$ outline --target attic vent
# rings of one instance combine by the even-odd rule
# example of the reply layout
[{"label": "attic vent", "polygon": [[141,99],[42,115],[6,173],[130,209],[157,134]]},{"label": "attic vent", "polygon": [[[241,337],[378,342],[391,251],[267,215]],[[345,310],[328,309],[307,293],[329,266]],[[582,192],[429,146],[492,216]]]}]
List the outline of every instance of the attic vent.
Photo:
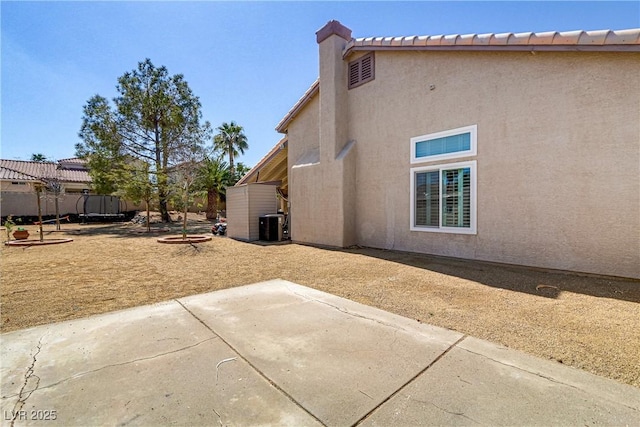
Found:
[{"label": "attic vent", "polygon": [[370,81],[375,79],[375,61],[373,52],[370,53],[355,60],[349,63],[348,68],[349,75],[348,76],[348,88],[351,89],[357,87]]}]

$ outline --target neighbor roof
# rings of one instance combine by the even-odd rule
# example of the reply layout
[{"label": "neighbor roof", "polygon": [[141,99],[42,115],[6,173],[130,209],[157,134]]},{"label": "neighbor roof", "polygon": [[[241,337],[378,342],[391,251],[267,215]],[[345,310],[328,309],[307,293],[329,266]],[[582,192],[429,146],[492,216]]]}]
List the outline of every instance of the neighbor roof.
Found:
[{"label": "neighbor roof", "polygon": [[17,171],[0,166],[0,179],[5,180],[18,180],[22,181],[33,180],[35,179],[33,177]]},{"label": "neighbor roof", "polygon": [[58,178],[63,181],[68,182],[91,182],[91,177],[86,169],[69,169],[60,167],[58,164],[51,162],[42,162],[0,159],[0,179],[7,180],[15,180],[36,181],[43,178]]},{"label": "neighbor roof", "polygon": [[72,157],[74,158],[70,158],[60,159],[59,158],[58,163],[67,163],[80,164],[84,165],[86,164],[86,160],[76,157]]}]

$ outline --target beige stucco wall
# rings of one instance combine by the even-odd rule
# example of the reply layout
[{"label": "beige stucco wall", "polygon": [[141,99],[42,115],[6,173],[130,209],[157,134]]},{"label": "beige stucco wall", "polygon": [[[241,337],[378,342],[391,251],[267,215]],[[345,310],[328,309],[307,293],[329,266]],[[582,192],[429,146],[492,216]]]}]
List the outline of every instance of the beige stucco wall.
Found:
[{"label": "beige stucco wall", "polygon": [[[345,122],[349,124],[346,140],[354,140],[358,151],[354,158],[355,189],[338,185],[331,178],[336,169],[328,163],[291,168],[299,154],[317,145],[319,108],[314,100],[289,124],[290,176],[290,195],[292,210],[292,239],[310,243],[329,244],[322,230],[331,226],[333,200],[352,193],[356,209],[354,224],[355,241],[360,245],[490,261],[640,278],[640,84],[639,53],[563,52],[376,52],[376,80],[348,91]],[[476,159],[477,163],[477,235],[468,235],[410,231],[410,167]],[[476,124],[478,133],[476,156],[432,163],[410,164],[410,137]],[[321,78],[320,90],[326,89]]]},{"label": "beige stucco wall", "polygon": [[[7,180],[2,180],[0,183],[0,190],[3,192],[30,192],[34,191],[34,181],[14,180],[15,181]],[[67,182],[63,184],[65,191],[81,193],[83,189],[88,189],[91,187],[86,183],[81,183]]]},{"label": "beige stucco wall", "polygon": [[[34,186],[33,182],[25,181],[0,181],[0,216],[14,215],[15,216],[38,216],[37,203]],[[64,191],[59,197],[59,213],[62,215],[83,213],[83,195],[82,190],[91,188],[87,183],[78,183],[68,182],[64,184]],[[47,216],[55,215],[55,197],[50,193],[46,193],[41,196],[41,209],[42,215]],[[141,210],[145,209],[144,202],[138,203],[128,200],[121,200],[121,210],[132,211]],[[25,185],[13,184],[11,182],[25,182]],[[201,207],[194,210],[202,210]]]},{"label": "beige stucco wall", "polygon": [[294,138],[297,144],[288,144],[288,165],[289,173],[292,166],[313,163],[317,163],[319,159],[319,95],[315,95],[301,111],[289,127],[288,132],[288,139]]},{"label": "beige stucco wall", "polygon": [[[12,215],[17,216],[37,216],[37,201],[33,182],[28,181],[16,180],[13,181],[8,180],[4,181],[0,181],[0,216]],[[59,197],[59,211],[60,215],[73,214],[77,214],[76,207],[78,200],[82,195],[81,190],[89,186],[83,183],[64,183],[64,191]],[[55,215],[55,197],[51,194],[41,195],[41,211],[44,216]],[[77,205],[82,209],[82,202]]]},{"label": "beige stucco wall", "polygon": [[[376,52],[376,79],[349,92],[349,137],[357,140],[357,240],[361,245],[534,266],[622,276],[640,277],[640,75],[640,54],[548,52],[527,53],[455,52]],[[410,137],[477,124],[478,134],[477,156],[468,159],[477,159],[478,182],[477,235],[463,235],[410,231],[410,167],[459,161],[464,159],[410,165]],[[297,142],[290,139],[291,148]]]},{"label": "beige stucco wall", "polygon": [[[288,132],[289,141],[294,140],[295,144],[288,143],[288,168],[289,190],[289,226],[291,238],[298,241],[311,243],[320,241],[322,232],[321,227],[315,227],[311,224],[317,221],[313,212],[326,212],[321,199],[317,194],[321,188],[322,170],[317,166],[320,160],[319,147],[319,95],[316,95],[299,113],[289,127]],[[305,202],[293,203],[293,200]]]},{"label": "beige stucco wall", "polygon": [[[0,215],[3,216],[11,215],[16,216],[37,216],[38,212],[37,205],[37,201],[35,192],[2,192],[0,196]],[[82,194],[76,193],[67,193],[61,195],[58,200],[59,208],[59,214],[62,216],[69,214],[76,214],[76,204],[81,211],[82,209],[82,200],[78,204],[78,199],[82,198]],[[55,215],[55,199],[53,195],[41,196],[41,211],[43,216]]]},{"label": "beige stucco wall", "polygon": [[342,247],[356,244],[355,218],[356,190],[356,143],[348,139],[349,123],[345,120],[348,113],[348,96],[345,81],[347,67],[342,58],[342,52],[347,40],[339,35],[333,34],[321,40],[319,47],[321,91],[311,100],[289,127],[289,138],[295,138],[295,148],[289,150],[290,204],[290,233],[292,241]]},{"label": "beige stucco wall", "polygon": [[0,181],[0,189],[3,193],[6,192],[29,192],[33,191],[33,187],[32,183],[25,181],[6,181],[2,180],[4,181]]}]

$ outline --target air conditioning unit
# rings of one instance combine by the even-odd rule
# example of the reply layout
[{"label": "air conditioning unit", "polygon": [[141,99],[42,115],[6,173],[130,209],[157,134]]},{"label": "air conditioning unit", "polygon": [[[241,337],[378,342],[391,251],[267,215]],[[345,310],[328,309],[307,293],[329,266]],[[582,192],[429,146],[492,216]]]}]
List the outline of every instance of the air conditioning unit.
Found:
[{"label": "air conditioning unit", "polygon": [[281,241],[283,237],[283,233],[284,215],[280,214],[267,214],[269,215],[259,216],[259,239],[265,241]]}]

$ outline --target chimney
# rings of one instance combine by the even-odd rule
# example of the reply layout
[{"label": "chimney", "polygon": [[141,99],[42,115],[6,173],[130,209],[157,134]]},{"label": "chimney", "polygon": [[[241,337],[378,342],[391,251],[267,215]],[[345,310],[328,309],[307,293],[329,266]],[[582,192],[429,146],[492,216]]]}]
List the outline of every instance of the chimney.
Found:
[{"label": "chimney", "polygon": [[347,41],[351,41],[351,33],[352,33],[350,29],[342,25],[339,21],[331,20],[326,25],[316,32],[317,39],[317,43],[319,44],[332,35],[337,35]]},{"label": "chimney", "polygon": [[319,73],[320,77],[319,106],[319,141],[321,174],[320,178],[321,188],[317,193],[324,207],[332,212],[332,223],[323,230],[322,243],[331,246],[346,247],[356,243],[355,211],[356,189],[356,152],[355,141],[349,141],[347,65],[343,58],[343,52],[346,45],[351,39],[351,30],[336,21],[330,21],[316,33],[319,50]]},{"label": "chimney", "polygon": [[344,48],[351,39],[351,30],[335,20],[331,20],[316,33],[319,49],[320,101],[320,154],[321,162],[333,161],[347,143],[348,134],[347,123],[347,66],[342,56]]}]

